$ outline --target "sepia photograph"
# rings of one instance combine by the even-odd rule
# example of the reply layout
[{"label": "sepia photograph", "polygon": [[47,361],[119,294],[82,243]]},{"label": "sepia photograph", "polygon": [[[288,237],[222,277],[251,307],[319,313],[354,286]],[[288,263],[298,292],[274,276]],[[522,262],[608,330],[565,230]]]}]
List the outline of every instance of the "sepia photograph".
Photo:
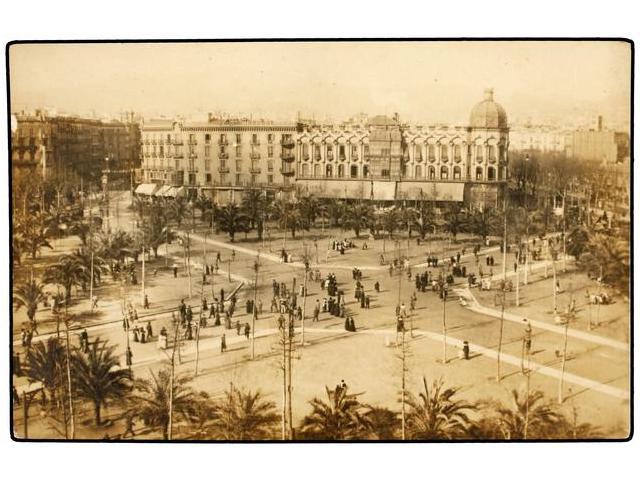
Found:
[{"label": "sepia photograph", "polygon": [[10,316],[10,436],[14,441],[181,442],[433,442],[626,441],[633,435],[632,259],[633,43],[625,39],[261,40],[186,41],[15,41],[7,45],[8,152]]}]

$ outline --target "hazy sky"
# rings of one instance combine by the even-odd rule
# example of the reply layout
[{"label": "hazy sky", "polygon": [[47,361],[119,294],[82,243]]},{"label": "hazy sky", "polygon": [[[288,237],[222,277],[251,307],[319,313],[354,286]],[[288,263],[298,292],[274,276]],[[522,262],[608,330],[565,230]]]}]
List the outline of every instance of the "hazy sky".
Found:
[{"label": "hazy sky", "polygon": [[496,100],[505,107],[510,117],[576,114],[586,109],[594,109],[608,115],[627,115],[630,91],[630,50],[627,44],[611,42],[451,42],[307,43],[139,44],[15,45],[10,50],[11,99],[13,110],[46,106],[77,113],[115,113],[126,109],[140,112],[147,116],[202,113],[216,111],[294,118],[297,112],[322,118],[344,119],[358,112],[371,114],[399,112],[403,119],[465,123],[472,105],[482,99],[484,87],[494,87]]}]

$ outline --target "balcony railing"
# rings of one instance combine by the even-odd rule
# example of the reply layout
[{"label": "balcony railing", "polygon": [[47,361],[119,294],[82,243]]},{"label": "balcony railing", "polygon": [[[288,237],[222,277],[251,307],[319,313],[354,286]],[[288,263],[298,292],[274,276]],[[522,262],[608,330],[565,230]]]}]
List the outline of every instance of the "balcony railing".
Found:
[{"label": "balcony railing", "polygon": [[341,161],[345,161],[346,159],[346,155],[342,154],[340,155],[339,156],[339,160]]},{"label": "balcony railing", "polygon": [[295,174],[295,172],[292,168],[291,170],[287,169],[280,169],[281,174],[285,176],[291,176]]},{"label": "balcony railing", "polygon": [[284,148],[290,149],[294,147],[295,145],[295,143],[293,139],[283,139],[281,142],[281,146]]},{"label": "balcony railing", "polygon": [[253,141],[252,139],[251,144],[253,146],[260,146],[260,142],[259,140]]},{"label": "balcony railing", "polygon": [[218,156],[220,157],[218,158],[224,159],[228,159],[229,157],[228,153],[224,152],[220,152]]},{"label": "balcony railing", "polygon": [[173,158],[184,158],[184,154],[182,153],[180,153],[176,152],[175,154],[174,152]]},{"label": "balcony railing", "polygon": [[219,166],[218,171],[221,173],[228,173],[230,172],[230,168],[227,166]]},{"label": "balcony railing", "polygon": [[254,152],[253,151],[250,155],[251,160],[260,159],[261,157],[260,153]]},{"label": "balcony railing", "polygon": [[326,156],[327,160],[332,161],[334,157],[333,153],[329,152],[327,152]]},{"label": "balcony railing", "polygon": [[250,173],[255,174],[260,174],[261,172],[261,168],[259,167],[253,167],[253,165],[250,169]]},{"label": "balcony railing", "polygon": [[287,153],[283,152],[281,156],[282,160],[289,162],[293,161],[295,158],[295,156],[291,153]]},{"label": "balcony railing", "polygon": [[195,139],[189,139],[189,145],[197,145],[197,140]]},{"label": "balcony railing", "polygon": [[218,144],[221,145],[228,145],[228,143],[229,143],[227,139],[219,139]]}]

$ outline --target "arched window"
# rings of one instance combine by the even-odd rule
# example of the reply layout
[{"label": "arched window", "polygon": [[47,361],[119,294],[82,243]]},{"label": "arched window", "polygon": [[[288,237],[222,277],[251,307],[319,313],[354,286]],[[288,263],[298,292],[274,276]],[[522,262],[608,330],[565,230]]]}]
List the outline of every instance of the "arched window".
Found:
[{"label": "arched window", "polygon": [[461,161],[461,147],[459,144],[455,144],[457,145],[454,145],[454,160],[457,162]]},{"label": "arched window", "polygon": [[309,168],[308,164],[302,164],[301,169],[301,176],[303,177],[307,177],[308,175]]},{"label": "arched window", "polygon": [[441,145],[440,150],[440,155],[441,161],[448,161],[448,145]]},{"label": "arched window", "polygon": [[423,160],[422,146],[418,144],[415,145],[414,155],[415,161],[420,162]]},{"label": "arched window", "polygon": [[492,162],[495,162],[496,158],[496,150],[495,146],[491,145],[489,146],[488,147],[488,160]]},{"label": "arched window", "polygon": [[364,165],[363,168],[363,177],[367,178],[369,175],[369,167],[368,165]]},{"label": "arched window", "polygon": [[427,147],[428,156],[428,160],[432,162],[435,161],[435,145],[431,144],[430,143]]},{"label": "arched window", "polygon": [[416,165],[415,168],[415,176],[414,178],[418,179],[422,178],[422,166],[420,165]]},{"label": "arched window", "polygon": [[429,179],[431,180],[435,180],[436,176],[436,172],[435,167],[431,166],[430,166],[428,171],[429,173]]},{"label": "arched window", "polygon": [[476,160],[478,161],[482,161],[484,154],[483,156],[484,151],[483,146],[479,145],[477,146],[476,147]]},{"label": "arched window", "polygon": [[358,166],[356,165],[351,165],[350,170],[350,177],[353,178],[357,178],[358,176]]},{"label": "arched window", "polygon": [[461,169],[459,166],[455,166],[453,169],[453,178],[457,180],[461,179]]},{"label": "arched window", "polygon": [[343,178],[345,176],[345,172],[344,165],[339,163],[337,172],[339,178]]},{"label": "arched window", "polygon": [[448,179],[448,175],[449,171],[448,172],[448,167],[444,166],[441,166],[440,173],[440,178],[443,179]]},{"label": "arched window", "polygon": [[505,180],[505,170],[503,166],[499,166],[499,179],[501,180]]},{"label": "arched window", "polygon": [[496,179],[496,172],[494,167],[489,167],[487,172],[488,174],[488,180],[491,181],[495,181]]},{"label": "arched window", "polygon": [[482,180],[483,178],[483,171],[482,167],[476,167],[476,180]]},{"label": "arched window", "polygon": [[319,164],[315,164],[314,167],[314,177],[321,177],[321,165]]},{"label": "arched window", "polygon": [[332,169],[332,165],[326,165],[326,176],[331,178],[333,170]]}]

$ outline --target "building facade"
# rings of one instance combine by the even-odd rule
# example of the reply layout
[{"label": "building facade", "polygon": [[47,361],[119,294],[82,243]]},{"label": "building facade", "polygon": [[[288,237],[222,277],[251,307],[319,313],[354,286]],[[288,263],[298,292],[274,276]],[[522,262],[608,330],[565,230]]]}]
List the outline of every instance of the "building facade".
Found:
[{"label": "building facade", "polygon": [[15,122],[16,127],[11,136],[11,154],[12,168],[27,169],[41,172],[44,177],[54,177],[71,181],[81,177],[87,180],[98,179],[104,169],[125,174],[140,166],[140,134],[138,125],[131,116],[125,121],[103,121],[76,117],[50,116],[40,112],[31,115],[21,114],[15,115]]},{"label": "building facade", "polygon": [[202,193],[221,203],[240,201],[243,190],[250,187],[291,196],[313,195],[327,198],[362,199],[384,202],[403,200],[432,200],[438,202],[463,202],[469,205],[499,205],[505,188],[508,171],[509,130],[505,110],[493,100],[493,90],[485,90],[485,99],[473,107],[468,124],[460,126],[424,125],[405,125],[396,117],[377,116],[365,121],[330,125],[308,122],[281,124],[243,120],[223,120],[210,117],[208,122],[197,123],[180,121],[156,120],[145,122],[142,127],[142,161],[144,183],[185,187],[191,196]]},{"label": "building facade", "polygon": [[510,127],[509,136],[510,151],[514,152],[541,153],[553,153],[564,154],[570,141],[570,132],[555,127],[540,125],[536,126],[530,125],[522,125]]}]

